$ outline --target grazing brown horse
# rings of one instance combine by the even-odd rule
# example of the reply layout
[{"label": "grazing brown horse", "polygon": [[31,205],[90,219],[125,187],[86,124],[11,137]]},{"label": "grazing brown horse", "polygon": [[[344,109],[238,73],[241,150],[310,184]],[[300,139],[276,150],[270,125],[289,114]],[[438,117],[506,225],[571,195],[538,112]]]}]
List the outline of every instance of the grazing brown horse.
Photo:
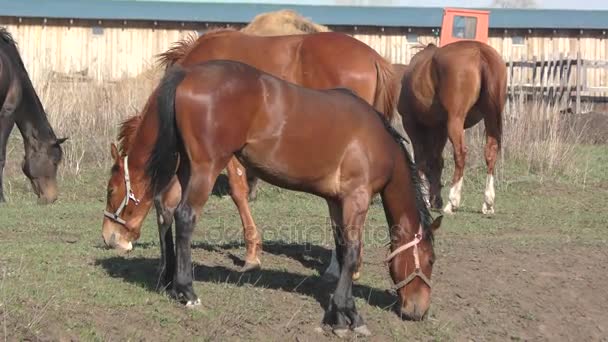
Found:
[{"label": "grazing brown horse", "polygon": [[441,190],[441,175],[443,167],[442,151],[449,137],[453,146],[455,165],[448,202],[443,211],[450,214],[460,206],[466,151],[464,136],[464,129],[471,127],[483,119],[486,131],[485,157],[487,165],[487,176],[485,194],[482,210],[484,214],[493,213],[495,196],[493,174],[502,134],[502,116],[506,95],[506,66],[500,55],[489,45],[473,41],[460,41],[439,48],[431,43],[413,56],[403,78],[398,108],[403,118],[404,127],[413,143],[417,163],[422,173],[427,177],[430,187],[430,206],[437,208],[442,207]]},{"label": "grazing brown horse", "polygon": [[126,223],[121,230],[103,229],[102,235],[107,246],[129,243],[129,225],[139,225],[152,205],[153,197],[164,194],[176,175],[184,194],[175,212],[176,229],[175,266],[168,264],[164,279],[171,293],[190,305],[200,303],[192,287],[191,238],[194,227],[211,191],[216,178],[234,156],[263,180],[284,188],[311,193],[327,200],[331,218],[340,268],[340,277],[331,302],[329,320],[338,334],[343,334],[348,326],[363,334],[367,332],[361,316],[357,313],[352,295],[352,277],[359,257],[362,231],[372,194],[380,193],[390,229],[392,253],[386,258],[400,301],[399,312],[409,319],[422,319],[430,304],[430,279],[434,260],[433,231],[440,226],[441,218],[433,220],[420,195],[417,172],[403,145],[403,140],[383,117],[368,104],[347,89],[313,90],[290,83],[242,63],[217,60],[186,68],[178,66],[170,68],[149,101],[157,104],[158,114],[144,116],[128,154],[123,158],[114,152],[115,161],[108,187],[107,210],[111,212],[126,207],[117,218]]},{"label": "grazing brown horse", "polygon": [[[394,76],[392,66],[374,50],[365,44],[347,35],[333,32],[327,33],[265,37],[255,36],[227,29],[205,33],[196,40],[191,37],[181,41],[160,56],[161,63],[166,66],[177,64],[184,66],[215,59],[228,59],[242,62],[286,80],[309,88],[318,89],[341,87],[349,88],[382,113],[390,120],[394,115],[400,84]],[[233,157],[227,166],[232,198],[239,211],[244,231],[244,238],[247,251],[242,271],[249,270],[260,266],[259,254],[261,250],[261,239],[250,211],[247,199],[249,188],[247,181],[256,179]],[[156,205],[158,213],[159,229],[161,236],[171,238],[171,225],[173,218],[172,204],[159,201]],[[157,110],[152,104],[143,110],[143,117]],[[168,192],[176,196],[180,194],[180,189],[169,189]],[[176,203],[176,199],[164,195],[164,201]],[[104,220],[104,225],[121,225],[111,220]],[[139,227],[130,227],[137,231],[133,236],[139,236]],[[329,266],[329,274],[338,276],[330,273],[337,268]],[[175,187],[179,187],[178,182],[173,182]],[[358,270],[354,278],[360,277]],[[344,125],[337,122],[337,127]],[[123,147],[123,154],[128,150]]]},{"label": "grazing brown horse", "polygon": [[5,166],[7,141],[13,128],[16,124],[24,140],[25,154],[22,169],[24,173],[30,181],[34,192],[38,198],[38,203],[45,204],[54,202],[58,197],[57,176],[58,167],[64,154],[60,145],[68,138],[57,138],[48,120],[43,107],[30,80],[26,69],[18,51],[16,43],[8,31],[0,27],[0,203],[5,201],[3,186],[3,171]]}]

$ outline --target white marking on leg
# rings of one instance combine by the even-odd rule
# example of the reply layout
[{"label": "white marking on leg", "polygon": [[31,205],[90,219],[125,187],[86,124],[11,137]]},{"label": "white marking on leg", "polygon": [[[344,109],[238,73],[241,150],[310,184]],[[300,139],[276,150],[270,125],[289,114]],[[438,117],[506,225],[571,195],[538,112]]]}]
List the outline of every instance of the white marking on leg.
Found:
[{"label": "white marking on leg", "polygon": [[462,188],[463,184],[463,177],[461,177],[450,189],[448,204],[446,206],[443,211],[448,214],[450,214],[460,206]]},{"label": "white marking on leg", "polygon": [[335,279],[339,279],[340,271],[339,264],[337,258],[335,249],[332,249],[332,252],[330,264],[326,270],[325,271],[323,276]]},{"label": "white marking on leg", "polygon": [[163,214],[159,214],[158,216],[159,224],[162,224],[160,225],[164,224],[164,219],[162,215]]},{"label": "white marking on leg", "polygon": [[494,212],[495,189],[494,188],[494,179],[492,173],[487,176],[486,184],[486,188],[484,194],[484,203],[482,207],[482,210],[483,214],[493,214]]},{"label": "white marking on leg", "polygon": [[195,299],[197,300],[191,300],[187,301],[186,306],[187,307],[193,307],[201,305],[201,302],[199,298]]},{"label": "white marking on leg", "polygon": [[243,175],[243,171],[239,168],[237,166],[236,171],[238,176],[242,176]]}]

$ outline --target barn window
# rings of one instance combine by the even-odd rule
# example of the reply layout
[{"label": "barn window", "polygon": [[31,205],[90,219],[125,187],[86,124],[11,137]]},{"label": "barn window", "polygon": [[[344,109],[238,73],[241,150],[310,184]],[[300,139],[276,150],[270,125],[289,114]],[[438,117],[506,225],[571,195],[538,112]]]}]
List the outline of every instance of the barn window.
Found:
[{"label": "barn window", "polygon": [[418,42],[418,35],[415,33],[414,33],[411,32],[406,34],[406,40],[408,44],[417,44]]},{"label": "barn window", "polygon": [[103,27],[98,26],[94,26],[93,28],[92,26],[92,34],[95,35],[103,35],[104,29],[103,31]]},{"label": "barn window", "polygon": [[511,37],[512,45],[525,45],[525,40],[523,36],[519,36],[513,36]]},{"label": "barn window", "polygon": [[452,34],[454,38],[467,39],[475,39],[476,37],[477,21],[477,17],[463,16],[454,16],[453,29]]}]

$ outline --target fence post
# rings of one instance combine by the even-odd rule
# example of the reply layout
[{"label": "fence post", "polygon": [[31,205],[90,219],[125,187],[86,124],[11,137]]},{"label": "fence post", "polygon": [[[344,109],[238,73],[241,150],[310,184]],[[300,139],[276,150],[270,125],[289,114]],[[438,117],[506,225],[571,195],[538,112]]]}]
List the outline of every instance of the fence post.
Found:
[{"label": "fence post", "polygon": [[577,52],[577,67],[576,88],[576,114],[580,114],[581,110],[581,90],[582,66],[580,50],[578,51]]}]

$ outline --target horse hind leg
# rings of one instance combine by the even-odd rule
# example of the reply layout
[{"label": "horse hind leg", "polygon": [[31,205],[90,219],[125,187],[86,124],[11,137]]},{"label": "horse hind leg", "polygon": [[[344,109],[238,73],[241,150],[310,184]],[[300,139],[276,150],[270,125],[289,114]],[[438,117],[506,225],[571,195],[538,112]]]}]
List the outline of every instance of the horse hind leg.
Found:
[{"label": "horse hind leg", "polygon": [[157,287],[158,290],[165,290],[169,288],[175,273],[175,251],[172,230],[173,218],[176,209],[181,199],[181,189],[175,176],[165,192],[160,194],[155,197],[154,202],[157,214],[157,220],[161,253],[160,266],[159,264],[160,275]]},{"label": "horse hind leg", "polygon": [[182,192],[182,199],[175,212],[175,246],[176,254],[175,273],[170,294],[188,306],[200,305],[200,300],[193,290],[193,271],[191,257],[191,241],[193,232],[203,207],[208,199],[216,179],[221,171],[228,163],[230,157],[209,160],[192,166],[189,162],[182,162],[177,173]]},{"label": "horse hind leg", "polygon": [[448,137],[453,146],[453,151],[455,167],[449,194],[448,202],[442,211],[447,214],[451,214],[460,206],[461,200],[466,153],[466,148],[464,136],[464,115],[462,115],[448,120]]},{"label": "horse hind leg", "polygon": [[486,159],[487,171],[486,184],[484,194],[484,202],[482,206],[482,214],[493,214],[495,210],[494,208],[495,200],[494,177],[494,172],[498,151],[497,129],[489,120],[485,120],[486,132],[485,159]]},{"label": "horse hind leg", "polygon": [[231,197],[238,209],[243,228],[243,233],[246,249],[245,263],[239,272],[244,272],[260,268],[261,264],[259,257],[262,242],[256,226],[250,211],[248,200],[248,188],[246,170],[235,157],[232,157],[227,167],[229,183],[230,183],[230,193]]}]

